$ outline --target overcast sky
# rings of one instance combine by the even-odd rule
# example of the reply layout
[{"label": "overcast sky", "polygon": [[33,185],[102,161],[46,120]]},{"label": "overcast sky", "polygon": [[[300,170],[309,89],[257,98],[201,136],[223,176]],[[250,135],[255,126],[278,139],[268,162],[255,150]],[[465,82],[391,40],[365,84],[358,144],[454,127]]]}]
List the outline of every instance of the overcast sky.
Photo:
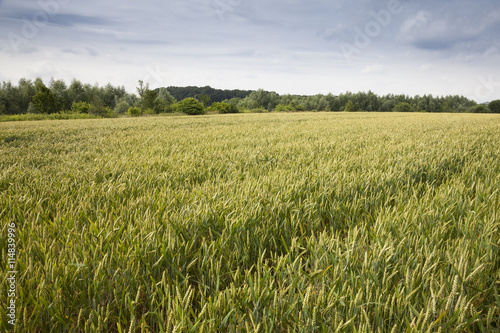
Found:
[{"label": "overcast sky", "polygon": [[92,0],[0,0],[0,81],[40,77],[47,82],[51,77],[63,79],[69,84],[73,78],[89,83],[124,85],[129,92],[134,92],[139,79],[149,83],[151,87],[195,85],[226,89],[265,89],[281,93],[304,94],[354,92],[371,90],[378,94],[394,93],[403,94],[463,95],[481,102],[500,98],[500,1],[496,0],[273,0],[173,0],[166,1]]}]

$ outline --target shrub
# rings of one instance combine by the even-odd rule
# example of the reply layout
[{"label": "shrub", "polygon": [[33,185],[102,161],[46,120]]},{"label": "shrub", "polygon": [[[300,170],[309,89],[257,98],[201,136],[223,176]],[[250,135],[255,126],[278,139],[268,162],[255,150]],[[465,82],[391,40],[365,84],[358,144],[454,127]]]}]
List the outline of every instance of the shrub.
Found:
[{"label": "shrub", "polygon": [[149,115],[153,115],[157,114],[155,110],[150,108],[146,108],[148,109],[144,110],[143,114]]},{"label": "shrub", "polygon": [[140,116],[142,114],[142,110],[140,108],[136,107],[130,107],[128,110],[128,115],[133,116]]},{"label": "shrub", "polygon": [[400,102],[394,107],[393,111],[396,112],[411,112],[412,110],[412,108],[410,104],[405,102]]},{"label": "shrub", "polygon": [[288,106],[283,104],[278,104],[275,109],[277,111],[289,111]]},{"label": "shrub", "polygon": [[170,106],[166,109],[165,113],[166,112],[172,113],[179,112],[178,102],[174,102],[175,103],[168,105]]},{"label": "shrub", "polygon": [[298,104],[294,101],[292,101],[292,102],[286,105],[284,104],[278,104],[275,109],[277,111],[304,111],[305,109],[304,105]]},{"label": "shrub", "polygon": [[222,114],[233,113],[238,113],[238,111],[237,107],[228,103],[224,102],[216,102],[212,104],[212,106],[208,109],[211,111],[217,111],[217,112]]},{"label": "shrub", "polygon": [[203,106],[197,99],[193,98],[185,98],[185,99],[179,102],[178,103],[178,111],[185,113],[189,115],[201,115],[205,113],[204,107]]}]

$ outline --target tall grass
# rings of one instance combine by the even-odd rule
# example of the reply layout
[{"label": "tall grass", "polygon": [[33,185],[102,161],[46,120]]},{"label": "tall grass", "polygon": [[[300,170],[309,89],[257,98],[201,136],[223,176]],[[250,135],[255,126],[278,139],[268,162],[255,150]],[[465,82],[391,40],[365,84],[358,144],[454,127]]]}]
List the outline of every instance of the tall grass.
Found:
[{"label": "tall grass", "polygon": [[[302,114],[246,114],[217,116],[86,120],[0,124],[0,175],[1,265],[5,268],[7,224],[13,220],[18,226],[18,285],[17,332],[462,332],[494,332],[500,329],[500,118],[494,115],[386,114],[306,113]],[[1,271],[0,297],[7,300],[5,274]],[[2,330],[9,328],[1,302]]]},{"label": "tall grass", "polygon": [[29,114],[5,115],[0,115],[0,122],[21,121],[28,121],[51,120],[64,120],[85,119],[92,119],[101,118],[101,117],[89,114],[79,113],[64,113],[42,114],[35,114],[27,113]]}]

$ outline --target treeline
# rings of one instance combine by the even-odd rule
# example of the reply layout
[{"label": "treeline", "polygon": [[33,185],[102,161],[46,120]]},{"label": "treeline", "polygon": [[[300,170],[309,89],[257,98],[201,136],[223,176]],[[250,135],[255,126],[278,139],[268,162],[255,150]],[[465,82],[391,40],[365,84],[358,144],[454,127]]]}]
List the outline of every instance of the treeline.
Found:
[{"label": "treeline", "polygon": [[192,86],[184,87],[168,86],[167,90],[175,99],[179,101],[190,97],[197,98],[201,99],[207,96],[211,103],[218,102],[222,102],[225,100],[229,100],[233,98],[238,98],[242,99],[250,95],[254,91],[250,90],[240,90],[236,89],[232,90],[227,90],[215,89],[209,86],[201,87]]},{"label": "treeline", "polygon": [[123,86],[119,87],[109,84],[101,88],[96,84],[84,84],[77,80],[73,80],[68,86],[63,80],[56,80],[52,79],[47,85],[39,78],[33,81],[28,79],[21,79],[16,87],[10,81],[2,83],[0,89],[0,114],[6,115],[25,114],[29,113],[36,114],[50,114],[62,112],[69,112],[92,113],[96,115],[103,115],[112,114],[117,105],[123,102],[130,104],[136,103],[137,98],[132,95],[128,94]]},{"label": "treeline", "polygon": [[[390,94],[383,96],[379,96],[370,91],[366,92],[353,93],[349,92],[341,94],[337,96],[331,94],[324,95],[320,94],[312,96],[286,95],[279,95],[273,92],[267,92],[260,90],[254,92],[245,98],[238,101],[238,106],[249,109],[256,108],[264,108],[270,111],[274,110],[279,111],[360,111],[386,112],[390,111],[409,112],[492,112],[488,108],[483,105],[479,105],[474,101],[462,96],[450,96],[442,97],[430,95],[417,96],[399,95]],[[225,102],[235,103],[235,100]]]},{"label": "treeline", "polygon": [[203,104],[208,106],[215,102],[220,102],[231,105],[234,110],[275,111],[362,111],[385,112],[391,111],[406,112],[466,112],[479,113],[500,112],[499,110],[494,111],[484,105],[479,105],[474,101],[462,96],[447,96],[443,97],[430,95],[414,96],[389,94],[384,96],[378,96],[372,92],[346,93],[335,96],[331,93],[327,95],[318,94],[313,96],[293,95],[282,95],[260,89],[256,91],[230,90],[218,90],[208,86],[203,88],[197,87],[170,87],[166,88],[170,94],[178,100],[184,99],[189,97],[198,99]]},{"label": "treeline", "polygon": [[75,79],[68,85],[62,80],[51,80],[46,84],[39,78],[35,80],[21,79],[16,86],[10,82],[3,82],[0,87],[0,115],[45,114],[85,114],[104,117],[110,117],[125,114],[133,115],[166,113],[171,112],[183,112],[189,114],[202,114],[208,111],[222,113],[283,111],[368,111],[385,112],[389,111],[408,112],[463,112],[486,113],[491,112],[500,113],[499,101],[492,102],[487,106],[478,104],[474,101],[462,96],[450,96],[442,97],[430,95],[417,96],[393,95],[378,96],[372,92],[349,93],[307,96],[295,95],[282,95],[260,89],[256,91],[232,90],[221,90],[208,87],[174,87],[150,89],[148,84],[139,81],[136,94],[127,92],[123,86],[114,86],[110,84],[104,86],[85,84]]}]

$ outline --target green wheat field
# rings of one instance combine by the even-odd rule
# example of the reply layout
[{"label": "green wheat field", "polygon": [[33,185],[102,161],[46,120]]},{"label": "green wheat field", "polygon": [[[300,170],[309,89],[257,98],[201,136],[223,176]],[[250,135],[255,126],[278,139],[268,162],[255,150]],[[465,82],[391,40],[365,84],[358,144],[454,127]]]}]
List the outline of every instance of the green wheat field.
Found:
[{"label": "green wheat field", "polygon": [[[500,332],[500,115],[387,113],[271,113],[189,117],[183,116],[0,123],[0,128],[1,314],[0,331],[31,332]],[[7,323],[7,236],[10,223],[16,223],[17,274],[16,325]]]}]

